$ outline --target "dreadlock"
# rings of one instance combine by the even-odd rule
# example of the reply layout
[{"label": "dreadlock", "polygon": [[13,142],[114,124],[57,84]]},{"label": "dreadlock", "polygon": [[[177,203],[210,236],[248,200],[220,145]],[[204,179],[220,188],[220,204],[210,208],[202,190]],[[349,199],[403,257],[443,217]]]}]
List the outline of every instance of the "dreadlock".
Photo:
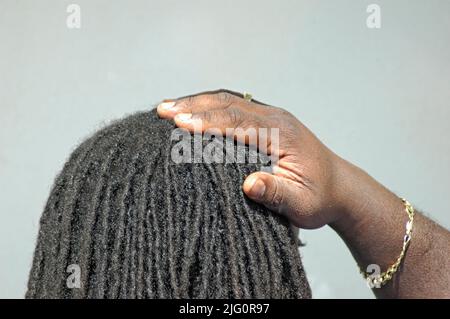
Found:
[{"label": "dreadlock", "polygon": [[[300,259],[296,237],[284,218],[247,199],[240,188],[245,176],[260,169],[261,163],[225,163],[221,164],[191,163],[175,164],[170,157],[172,145],[170,135],[175,126],[171,121],[159,119],[154,110],[135,114],[113,123],[92,136],[75,150],[56,179],[40,221],[40,227],[26,294],[26,298],[310,298],[310,291]],[[79,265],[81,284],[79,288],[68,288],[68,265]]]}]

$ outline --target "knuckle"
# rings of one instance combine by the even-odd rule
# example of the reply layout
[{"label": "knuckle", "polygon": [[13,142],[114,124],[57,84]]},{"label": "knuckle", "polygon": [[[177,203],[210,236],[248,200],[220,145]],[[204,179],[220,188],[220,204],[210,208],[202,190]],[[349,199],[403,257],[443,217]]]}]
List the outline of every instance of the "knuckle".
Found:
[{"label": "knuckle", "polygon": [[277,117],[281,117],[280,116],[291,118],[289,117],[295,117],[290,112],[280,107],[275,107],[275,108],[277,112],[275,112]]},{"label": "knuckle", "polygon": [[196,100],[196,96],[187,96],[189,97],[185,97],[182,102],[182,106],[187,110],[191,110],[194,105],[194,104]]},{"label": "knuckle", "polygon": [[[258,115],[251,115],[247,117],[245,117],[246,119],[245,124],[246,122],[247,126],[257,128],[265,128],[269,127],[269,123],[263,118]],[[241,117],[244,118],[244,116]]]},{"label": "knuckle", "polygon": [[287,134],[289,132],[295,132],[299,122],[295,116],[291,113],[288,111],[278,107],[276,107],[273,111],[266,115],[264,121],[278,127],[282,126],[283,127],[283,131]]},{"label": "knuckle", "polygon": [[202,121],[209,123],[213,121],[214,120],[216,116],[215,117],[214,112],[203,112],[200,117],[201,117]]},{"label": "knuckle", "polygon": [[281,208],[283,201],[283,193],[282,188],[278,179],[275,179],[273,192],[272,193],[270,197],[270,204],[279,212],[281,211],[282,207]]},{"label": "knuckle", "polygon": [[233,99],[233,95],[228,92],[224,91],[225,90],[221,90],[216,94],[216,98],[218,102],[222,105],[223,105],[227,106],[231,104]]},{"label": "knuckle", "polygon": [[234,108],[229,108],[227,111],[228,119],[229,123],[234,127],[236,127],[240,126],[241,123],[242,125],[242,118],[241,113],[238,109]]}]

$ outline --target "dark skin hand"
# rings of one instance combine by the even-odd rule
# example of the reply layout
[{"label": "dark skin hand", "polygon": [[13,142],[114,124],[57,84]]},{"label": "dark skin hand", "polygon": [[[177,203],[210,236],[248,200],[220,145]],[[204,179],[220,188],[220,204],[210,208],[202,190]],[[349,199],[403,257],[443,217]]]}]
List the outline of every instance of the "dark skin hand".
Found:
[{"label": "dark skin hand", "polygon": [[[203,131],[217,127],[225,135],[227,128],[279,128],[279,145],[276,150],[269,140],[259,148],[270,154],[276,151],[279,159],[271,173],[257,172],[247,177],[243,185],[243,190],[248,197],[287,217],[295,227],[313,229],[328,225],[339,234],[351,251],[358,264],[364,269],[370,264],[378,264],[383,272],[399,257],[408,218],[402,201],[395,195],[362,170],[341,158],[325,146],[313,133],[291,114],[283,109],[243,99],[241,94],[225,90],[218,90],[165,101],[158,106],[158,113],[162,118],[173,119],[177,126],[193,131],[194,127]],[[382,298],[450,298],[450,232],[416,211],[411,242],[401,267],[390,281],[384,287],[372,289],[376,296]],[[247,143],[252,141],[235,129],[231,137]]]}]

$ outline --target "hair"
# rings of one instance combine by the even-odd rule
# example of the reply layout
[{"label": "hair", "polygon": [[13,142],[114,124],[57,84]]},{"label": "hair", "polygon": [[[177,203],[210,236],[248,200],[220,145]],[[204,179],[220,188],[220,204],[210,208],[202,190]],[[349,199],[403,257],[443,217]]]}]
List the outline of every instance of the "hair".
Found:
[{"label": "hair", "polygon": [[[246,198],[241,188],[245,176],[260,169],[261,163],[227,164],[186,163],[176,164],[171,159],[173,122],[159,118],[153,110],[135,114],[115,122],[99,131],[76,148],[57,177],[40,220],[40,227],[26,294],[26,298],[310,298],[311,294],[299,254],[297,237],[285,218]],[[80,288],[69,288],[70,265],[78,265],[80,272]]]}]

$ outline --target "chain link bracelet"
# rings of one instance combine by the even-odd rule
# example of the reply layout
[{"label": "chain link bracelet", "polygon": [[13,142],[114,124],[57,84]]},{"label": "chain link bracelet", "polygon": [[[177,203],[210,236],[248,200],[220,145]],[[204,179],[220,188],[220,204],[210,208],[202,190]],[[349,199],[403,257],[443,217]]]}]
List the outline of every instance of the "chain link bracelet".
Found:
[{"label": "chain link bracelet", "polygon": [[380,287],[386,284],[391,279],[398,269],[405,255],[411,240],[413,222],[415,212],[413,207],[407,200],[402,198],[405,208],[407,214],[409,219],[406,224],[406,233],[404,237],[403,242],[402,250],[399,256],[395,262],[384,272],[378,275],[371,274],[367,272],[360,269],[360,271],[364,278],[367,282],[370,287]]}]

